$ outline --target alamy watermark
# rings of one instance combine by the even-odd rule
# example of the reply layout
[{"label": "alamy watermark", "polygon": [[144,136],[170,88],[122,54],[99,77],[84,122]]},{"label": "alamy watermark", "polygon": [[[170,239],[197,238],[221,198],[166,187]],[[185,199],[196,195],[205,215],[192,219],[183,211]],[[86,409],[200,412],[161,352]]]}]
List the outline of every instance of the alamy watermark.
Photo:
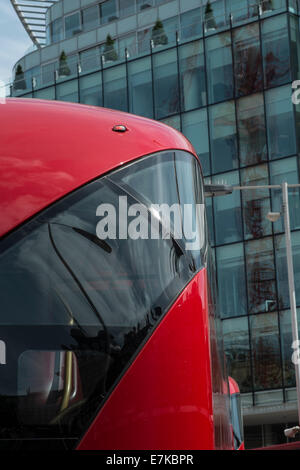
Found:
[{"label": "alamy watermark", "polygon": [[294,105],[299,105],[300,103],[300,80],[294,80],[292,84],[292,89],[295,90],[292,94],[292,101]]},{"label": "alamy watermark", "polygon": [[153,204],[148,208],[144,205],[139,203],[128,205],[127,196],[119,196],[118,207],[116,207],[112,204],[106,203],[101,204],[97,207],[96,216],[101,218],[97,224],[96,229],[96,234],[99,239],[104,240],[129,239],[133,240],[144,239],[169,239],[172,237],[177,240],[184,240],[186,251],[200,250],[203,245],[205,230],[204,222],[205,218],[205,208],[204,204],[186,204],[182,205],[178,204],[174,204],[170,206],[167,204]]}]

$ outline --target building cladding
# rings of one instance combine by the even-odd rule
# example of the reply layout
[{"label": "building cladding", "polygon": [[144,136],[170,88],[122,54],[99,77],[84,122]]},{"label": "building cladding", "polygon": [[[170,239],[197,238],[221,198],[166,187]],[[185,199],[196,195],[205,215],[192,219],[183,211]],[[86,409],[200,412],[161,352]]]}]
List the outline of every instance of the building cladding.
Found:
[{"label": "building cladding", "polygon": [[[300,34],[297,0],[275,0],[259,2],[255,0],[211,0],[208,6],[205,0],[59,0],[46,11],[47,44],[19,60],[15,72],[15,79],[10,88],[10,95],[78,102],[122,110],[160,120],[182,131],[190,140],[199,154],[205,176],[212,182],[224,182],[234,185],[261,185],[299,182],[300,108],[292,103],[292,82],[300,77]],[[242,391],[246,436],[249,446],[283,442],[283,426],[297,422],[294,367],[291,361],[292,341],[283,221],[272,224],[265,218],[269,211],[280,211],[281,191],[259,189],[208,200],[211,238],[214,249],[225,345],[230,374],[237,380]],[[296,289],[296,294],[300,308],[300,190],[293,189],[289,192]]]}]

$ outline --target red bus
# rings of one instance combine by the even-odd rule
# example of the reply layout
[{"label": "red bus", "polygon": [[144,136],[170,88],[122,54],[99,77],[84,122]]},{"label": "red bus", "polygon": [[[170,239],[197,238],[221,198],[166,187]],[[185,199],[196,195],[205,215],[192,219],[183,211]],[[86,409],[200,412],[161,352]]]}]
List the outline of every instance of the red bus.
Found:
[{"label": "red bus", "polygon": [[[1,125],[0,178],[0,302],[1,306],[0,329],[0,449],[21,449],[149,449],[233,449],[228,380],[226,374],[216,299],[216,290],[204,208],[204,183],[200,164],[194,148],[179,132],[161,123],[115,111],[80,105],[24,99],[10,99],[0,107]],[[175,220],[170,212],[169,220],[154,211],[158,205],[191,207],[185,218],[197,239],[197,245],[187,249],[190,239],[183,229],[181,238],[174,235]],[[105,229],[105,220],[110,210],[115,224],[109,238],[98,237],[99,228]],[[160,235],[151,237],[139,232],[139,226],[150,227],[153,215]],[[129,208],[126,217],[119,207],[126,202]],[[128,237],[128,222],[137,236]]]}]

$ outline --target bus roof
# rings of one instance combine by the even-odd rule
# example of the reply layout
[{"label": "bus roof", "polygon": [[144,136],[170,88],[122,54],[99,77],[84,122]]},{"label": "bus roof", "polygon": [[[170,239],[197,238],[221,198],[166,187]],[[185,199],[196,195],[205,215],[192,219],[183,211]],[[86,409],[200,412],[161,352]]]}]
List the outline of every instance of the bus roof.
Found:
[{"label": "bus roof", "polygon": [[[159,122],[117,111],[78,104],[20,98],[6,100],[5,104],[0,104],[0,139],[1,143],[0,156],[1,177],[0,182],[0,236],[4,235],[52,203],[84,184],[115,168],[147,154],[170,149],[186,150],[195,154],[194,149],[184,136],[174,129]],[[124,125],[129,129],[125,132],[113,132],[113,126]]]}]

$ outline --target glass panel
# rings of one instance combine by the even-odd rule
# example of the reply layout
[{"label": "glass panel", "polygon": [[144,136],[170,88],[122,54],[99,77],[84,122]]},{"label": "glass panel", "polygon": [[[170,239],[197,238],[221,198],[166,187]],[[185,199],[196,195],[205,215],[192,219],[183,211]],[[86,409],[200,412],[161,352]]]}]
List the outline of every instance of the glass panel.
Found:
[{"label": "glass panel", "polygon": [[289,19],[290,23],[290,34],[291,44],[290,48],[292,67],[292,79],[299,79],[300,77],[300,40],[299,23],[298,18],[293,16],[294,15],[290,15]]},{"label": "glass panel", "polygon": [[241,96],[256,92],[263,89],[261,56],[259,34],[259,26],[257,22],[253,24],[245,25],[241,28],[233,31],[233,43],[235,71],[236,89],[236,96]]},{"label": "glass panel", "polygon": [[238,22],[257,15],[258,13],[258,5],[255,12],[255,4],[256,3],[251,0],[227,0],[226,3],[228,17],[231,12],[232,16],[232,22],[234,26],[237,22]]},{"label": "glass panel", "polygon": [[124,111],[128,111],[127,98],[127,90],[126,69],[126,65],[121,65],[104,71],[104,106],[107,108],[115,109]]},{"label": "glass panel", "polygon": [[152,28],[150,27],[138,32],[138,50],[139,54],[146,53],[150,53],[150,44],[152,33]]},{"label": "glass panel", "polygon": [[167,39],[166,43],[170,45],[171,44],[175,44],[176,40],[176,34],[179,30],[179,18],[180,17],[176,16],[175,17],[169,18],[165,20],[162,22],[164,31],[163,35],[164,34],[166,35]]},{"label": "glass panel", "polygon": [[103,106],[102,99],[102,84],[101,73],[96,73],[85,77],[81,77],[79,82],[80,88],[80,102],[84,104],[98,106]]},{"label": "glass panel", "polygon": [[267,312],[275,310],[277,307],[276,295],[275,276],[274,255],[272,238],[267,238],[263,239],[246,242],[246,260],[248,289],[248,297],[249,313]]},{"label": "glass panel", "polygon": [[175,115],[177,116],[172,116],[161,120],[161,122],[162,122],[169,126],[174,128],[175,129],[179,131],[181,131],[181,122],[180,115]]},{"label": "glass panel", "polygon": [[125,54],[127,48],[127,58],[135,57],[137,54],[137,52],[136,33],[119,38],[119,55],[120,59],[125,59]]},{"label": "glass panel", "polygon": [[117,39],[112,39],[112,37],[108,34],[106,38],[106,39],[105,43],[100,46],[103,64],[108,66],[119,60],[118,52],[118,48],[119,40]]},{"label": "glass panel", "polygon": [[264,73],[265,85],[267,88],[280,85],[286,83],[291,80],[290,59],[290,54],[287,19],[286,15],[283,15],[263,21],[262,26],[262,49],[264,64]]},{"label": "glass panel", "polygon": [[56,86],[57,94],[57,100],[78,103],[78,80],[73,80]]},{"label": "glass panel", "polygon": [[[246,190],[242,191],[243,206],[244,222],[245,238],[259,238],[271,234],[272,228],[270,223],[267,218],[267,215],[270,211],[270,194],[268,189],[255,189],[253,190]],[[241,171],[241,184],[244,186],[252,186],[267,185],[269,184],[268,175],[268,168],[266,164],[246,169]]]},{"label": "glass panel", "polygon": [[231,99],[233,96],[233,68],[232,61],[231,38],[229,33],[225,33],[206,39],[206,51],[208,82],[208,91],[209,103],[214,103],[220,101]]},{"label": "glass panel", "polygon": [[100,14],[99,5],[94,5],[94,6],[84,9],[82,12],[83,30],[86,31],[96,28],[100,25]]},{"label": "glass panel", "polygon": [[151,61],[150,56],[146,58],[128,63],[128,75],[129,97],[129,112],[151,118],[153,117],[153,99],[152,80]]},{"label": "glass panel", "polygon": [[245,269],[244,262],[244,253],[242,244],[236,244],[222,247],[216,249],[218,273],[219,303],[222,318],[246,315],[247,313]]},{"label": "glass panel", "polygon": [[65,38],[68,39],[81,32],[80,12],[76,12],[76,13],[69,16],[65,17]]},{"label": "glass panel", "polygon": [[55,72],[57,69],[57,62],[53,62],[42,66],[42,73],[41,71],[42,77],[42,84],[45,85],[49,84],[53,84],[55,80]]},{"label": "glass panel", "polygon": [[103,23],[107,23],[115,20],[118,19],[117,7],[116,0],[106,0],[105,2],[101,3],[101,22]]},{"label": "glass panel", "polygon": [[251,373],[249,340],[248,321],[245,317],[236,319],[224,320],[223,323],[224,347],[228,368],[228,374],[236,380],[242,393],[250,391],[252,388]]},{"label": "glass panel", "polygon": [[266,134],[264,108],[263,94],[256,94],[249,97],[241,98],[237,103],[239,142],[240,160],[241,166],[246,166],[262,162],[268,159],[267,151]]},{"label": "glass panel", "polygon": [[73,75],[77,76],[78,72],[78,63],[79,59],[77,54],[68,55],[68,57],[63,51],[60,56],[57,73],[58,73],[58,75],[57,79],[60,80],[64,80],[68,78]]},{"label": "glass panel", "polygon": [[226,25],[225,4],[227,0],[212,0],[209,2],[205,0],[203,7],[202,6],[203,11],[205,30],[206,33],[214,33],[218,29]]},{"label": "glass panel", "polygon": [[[287,268],[286,245],[285,239],[285,235],[279,235],[275,237],[275,250],[276,258],[277,278],[278,290],[279,304],[279,308],[282,309],[289,308],[290,304],[289,297],[289,290]],[[300,232],[292,232],[291,236],[292,242],[292,249],[294,270],[295,286],[296,301],[299,305],[300,301]]]},{"label": "glass panel", "polygon": [[63,40],[63,27],[62,18],[58,18],[52,22],[50,26],[51,30],[51,42],[54,43]]},{"label": "glass panel", "polygon": [[137,0],[137,5],[138,11],[142,11],[154,6],[154,0]]},{"label": "glass panel", "polygon": [[181,102],[182,110],[185,111],[198,108],[206,105],[207,100],[206,97],[206,88],[205,67],[204,60],[203,41],[197,41],[179,48],[180,74],[181,96]]},{"label": "glass panel", "polygon": [[83,73],[92,71],[97,70],[99,70],[101,66],[101,56],[100,49],[99,47],[95,47],[87,50],[80,53],[80,58],[81,72]]},{"label": "glass panel", "polygon": [[[281,343],[282,353],[283,366],[284,386],[287,387],[296,387],[295,374],[295,366],[292,361],[292,356],[295,350],[292,347],[293,340],[292,337],[292,331],[291,314],[290,310],[280,312]],[[298,308],[297,312],[298,320],[298,330],[300,330],[300,312]]]},{"label": "glass panel", "polygon": [[133,15],[135,12],[135,0],[122,0],[120,1],[119,2],[119,7],[120,17],[125,17],[131,15]]},{"label": "glass panel", "polygon": [[[170,210],[163,213],[163,209],[157,206],[154,208],[165,226],[167,231],[173,233],[179,245],[183,245],[190,253],[197,269],[203,265],[200,250],[205,248],[204,215],[197,222],[196,209],[196,204],[203,205],[203,196],[202,179],[199,165],[196,158],[184,152],[178,151],[165,153],[156,158],[157,165],[153,166],[153,156],[136,163],[136,170],[133,174],[131,167],[124,168],[113,175],[112,179],[126,191],[132,194],[136,199],[150,208],[154,205],[166,204]],[[172,209],[174,203],[181,209],[176,215],[176,210]],[[192,210],[185,210],[188,204]]]},{"label": "glass panel", "polygon": [[[298,169],[298,161],[296,157],[272,162],[270,164],[271,184],[277,185],[286,182],[290,184],[299,184]],[[300,192],[299,188],[288,188],[289,200],[289,206],[290,224],[292,230],[300,228]],[[281,212],[282,208],[282,189],[278,189],[272,190],[272,210],[275,212]],[[274,230],[276,232],[284,232],[284,226],[283,219],[281,216],[278,221],[273,224]]]},{"label": "glass panel", "polygon": [[171,114],[175,114],[179,112],[179,94],[178,71],[176,50],[172,50],[153,55],[154,71],[154,82],[155,100],[156,118],[159,119],[167,116]]},{"label": "glass panel", "polygon": [[255,390],[282,388],[282,373],[280,357],[280,351],[278,325],[278,315],[275,313],[267,313],[269,314],[256,315],[250,317],[252,348],[252,356],[254,372],[254,382]]},{"label": "glass panel", "polygon": [[202,35],[203,31],[202,26],[202,21],[203,23],[201,12],[201,8],[197,8],[192,10],[191,10],[181,14],[180,19],[181,26],[180,35],[180,39],[183,40],[191,38],[197,36]]},{"label": "glass panel", "polygon": [[199,110],[188,113],[182,114],[182,131],[184,135],[188,138],[194,147],[198,155],[205,175],[210,174],[210,165],[209,142],[208,134],[207,115],[207,110],[206,109],[202,110]]},{"label": "glass panel", "polygon": [[294,120],[292,98],[291,100],[292,89],[290,86],[286,86],[270,90],[266,92],[266,112],[268,131],[268,139],[270,158],[273,159],[285,156],[296,154],[295,129],[295,124]]},{"label": "glass panel", "polygon": [[235,107],[234,101],[225,103],[219,104],[209,108],[210,118],[210,130],[212,159],[212,167],[213,173],[218,173],[238,167],[237,144],[236,126]]},{"label": "glass panel", "polygon": [[[228,244],[243,239],[242,226],[242,220],[240,194],[239,191],[234,191],[231,195],[222,196],[222,197],[215,198],[213,203],[214,207],[216,242],[217,245]],[[239,177],[238,172],[233,172],[231,173],[221,174],[212,178],[212,183],[217,183],[221,181],[227,184],[237,186],[239,185]]]},{"label": "glass panel", "polygon": [[44,89],[35,91],[34,94],[34,98],[49,100],[55,100],[55,87],[51,87]]}]

